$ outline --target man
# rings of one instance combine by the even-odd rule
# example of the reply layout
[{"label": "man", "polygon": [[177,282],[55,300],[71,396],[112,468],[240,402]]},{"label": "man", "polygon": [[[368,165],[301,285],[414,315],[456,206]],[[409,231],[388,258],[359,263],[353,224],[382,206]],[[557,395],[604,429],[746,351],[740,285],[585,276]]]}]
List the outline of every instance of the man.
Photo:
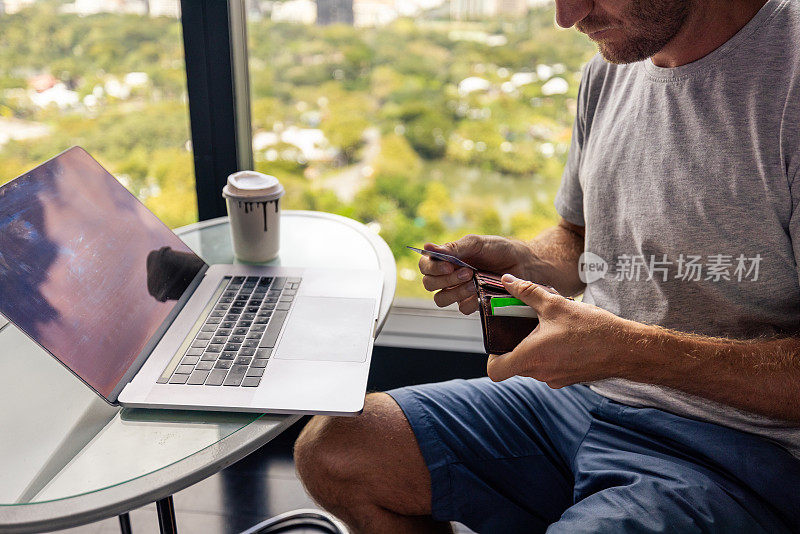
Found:
[{"label": "man", "polygon": [[[353,419],[314,418],[299,438],[296,450],[297,467],[311,495],[359,532],[449,532],[452,519],[481,532],[800,532],[800,281],[800,4],[789,0],[556,0],[558,25],[575,26],[598,43],[601,54],[585,67],[568,161],[555,204],[563,221],[530,243],[489,236],[470,236],[436,249],[449,252],[480,268],[504,273],[505,288],[539,312],[540,324],[512,353],[488,356],[488,379],[411,387],[368,396],[363,415]],[[457,303],[464,314],[478,309],[468,271],[422,258],[423,283],[440,306]],[[562,295],[585,294],[581,303],[550,293],[529,280],[554,286]]]}]

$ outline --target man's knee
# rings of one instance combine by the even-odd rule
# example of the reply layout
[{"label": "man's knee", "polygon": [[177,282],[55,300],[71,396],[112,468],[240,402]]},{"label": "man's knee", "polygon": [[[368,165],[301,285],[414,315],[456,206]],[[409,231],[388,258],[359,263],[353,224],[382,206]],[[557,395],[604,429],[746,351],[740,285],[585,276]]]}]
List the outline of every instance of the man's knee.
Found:
[{"label": "man's knee", "polygon": [[383,454],[385,451],[376,450],[375,434],[387,432],[386,425],[396,426],[394,408],[399,409],[391,398],[384,394],[372,394],[367,396],[363,412],[354,417],[315,416],[304,428],[297,440],[294,453],[296,465],[301,478],[307,486],[316,487],[318,482],[340,482],[364,470],[361,465],[376,462],[371,456]]},{"label": "man's knee", "polygon": [[413,508],[418,514],[424,514],[429,503],[430,479],[412,430],[401,409],[391,397],[385,394],[372,394],[367,396],[363,412],[355,417],[315,416],[302,431],[295,445],[295,460],[298,473],[310,494],[324,505],[345,505],[355,499],[369,498],[378,501],[389,500],[385,492],[391,492],[398,500],[406,500],[410,494],[428,496],[427,502],[404,503],[404,507]]},{"label": "man's knee", "polygon": [[346,417],[314,416],[302,431],[294,446],[294,454],[296,469],[302,481],[311,494],[316,498],[323,487],[337,483],[341,477],[346,477],[351,470],[349,464],[358,458],[347,454],[348,444],[354,433],[344,429],[354,430],[354,425]]}]

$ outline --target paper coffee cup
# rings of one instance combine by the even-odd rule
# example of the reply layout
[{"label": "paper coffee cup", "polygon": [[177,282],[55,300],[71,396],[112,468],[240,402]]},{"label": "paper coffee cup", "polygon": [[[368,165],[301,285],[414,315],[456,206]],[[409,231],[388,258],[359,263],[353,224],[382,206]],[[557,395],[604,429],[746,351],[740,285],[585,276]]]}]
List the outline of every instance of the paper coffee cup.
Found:
[{"label": "paper coffee cup", "polygon": [[234,253],[237,259],[244,262],[259,263],[270,261],[278,255],[280,232],[280,198],[284,195],[284,190],[277,178],[254,171],[241,171],[230,175],[222,193],[227,205]]}]

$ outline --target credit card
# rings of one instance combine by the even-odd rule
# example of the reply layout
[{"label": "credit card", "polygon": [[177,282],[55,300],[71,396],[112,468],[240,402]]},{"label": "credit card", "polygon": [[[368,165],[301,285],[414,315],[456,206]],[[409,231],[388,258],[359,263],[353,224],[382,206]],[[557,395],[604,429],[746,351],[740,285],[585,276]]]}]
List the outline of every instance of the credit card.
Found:
[{"label": "credit card", "polygon": [[477,270],[477,269],[456,257],[451,255],[433,251],[421,249],[409,246],[406,247],[420,254],[430,257],[434,259],[448,262],[461,267],[465,267],[469,268],[473,270]]},{"label": "credit card", "polygon": [[490,298],[490,304],[492,315],[497,316],[526,317],[537,318],[537,314],[534,309],[528,306],[522,301],[513,297],[506,297],[499,296]]}]

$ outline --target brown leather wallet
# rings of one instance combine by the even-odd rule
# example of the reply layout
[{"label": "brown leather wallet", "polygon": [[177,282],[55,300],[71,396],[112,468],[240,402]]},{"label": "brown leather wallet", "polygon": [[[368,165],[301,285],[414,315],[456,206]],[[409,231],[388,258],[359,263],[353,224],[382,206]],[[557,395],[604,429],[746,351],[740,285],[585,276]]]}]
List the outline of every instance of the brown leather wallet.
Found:
[{"label": "brown leather wallet", "polygon": [[493,316],[490,301],[492,297],[501,296],[508,297],[512,296],[505,289],[500,279],[501,275],[485,271],[475,270],[473,278],[478,296],[479,308],[482,327],[484,346],[487,354],[502,354],[512,351],[539,323],[538,318],[523,317]]}]

